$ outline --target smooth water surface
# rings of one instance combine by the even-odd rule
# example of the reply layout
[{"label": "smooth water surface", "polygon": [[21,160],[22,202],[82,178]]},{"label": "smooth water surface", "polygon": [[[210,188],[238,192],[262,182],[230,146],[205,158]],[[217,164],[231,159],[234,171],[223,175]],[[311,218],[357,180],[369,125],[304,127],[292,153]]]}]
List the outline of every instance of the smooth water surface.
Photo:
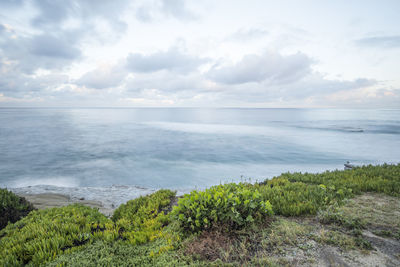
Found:
[{"label": "smooth water surface", "polygon": [[113,185],[125,185],[152,188],[202,188],[223,182],[238,181],[250,178],[259,181],[287,171],[305,171],[314,172],[329,169],[342,169],[344,162],[348,160],[355,164],[398,163],[400,159],[400,110],[348,110],[326,109],[205,109],[163,108],[119,109],[15,109],[1,108],[0,116],[0,186],[19,187],[38,185],[53,185],[67,187],[105,187]]}]

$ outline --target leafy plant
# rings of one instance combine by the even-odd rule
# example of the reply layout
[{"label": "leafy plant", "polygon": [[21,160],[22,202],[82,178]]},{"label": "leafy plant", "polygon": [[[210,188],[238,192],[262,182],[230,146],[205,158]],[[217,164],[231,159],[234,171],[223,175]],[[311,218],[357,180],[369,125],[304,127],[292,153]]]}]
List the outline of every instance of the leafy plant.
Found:
[{"label": "leafy plant", "polygon": [[267,181],[262,185],[257,186],[264,200],[268,200],[272,205],[275,214],[287,216],[295,216],[307,214],[316,214],[318,210],[330,204],[343,199],[346,191],[342,190],[338,192],[331,187],[327,187],[324,185],[311,185],[300,182],[291,182],[285,178],[278,177]]},{"label": "leafy plant", "polygon": [[32,204],[28,202],[25,198],[17,196],[12,192],[5,189],[0,189],[0,230],[4,228],[9,222],[13,223],[24,217],[30,212],[35,209]]},{"label": "leafy plant", "polygon": [[259,191],[252,185],[243,183],[237,184],[231,183],[212,187],[203,191],[193,191],[182,198],[178,200],[178,206],[173,208],[172,215],[174,220],[177,220],[183,229],[189,232],[197,232],[202,230],[211,228],[215,224],[224,225],[229,229],[237,229],[247,225],[263,221],[267,217],[273,215],[272,207],[269,201],[264,201]]}]

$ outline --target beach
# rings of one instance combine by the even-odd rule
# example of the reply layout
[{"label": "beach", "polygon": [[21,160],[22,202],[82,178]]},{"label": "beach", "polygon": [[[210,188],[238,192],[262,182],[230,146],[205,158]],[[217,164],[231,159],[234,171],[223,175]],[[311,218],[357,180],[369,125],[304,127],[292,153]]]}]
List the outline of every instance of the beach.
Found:
[{"label": "beach", "polygon": [[85,197],[79,198],[71,198],[70,196],[66,195],[53,193],[49,193],[29,194],[20,193],[16,194],[27,199],[31,203],[33,204],[35,208],[40,209],[53,208],[57,207],[61,207],[73,204],[80,204],[94,208],[98,209],[102,213],[107,216],[111,216],[115,208],[111,206],[105,206],[101,201],[91,200],[85,200]]}]

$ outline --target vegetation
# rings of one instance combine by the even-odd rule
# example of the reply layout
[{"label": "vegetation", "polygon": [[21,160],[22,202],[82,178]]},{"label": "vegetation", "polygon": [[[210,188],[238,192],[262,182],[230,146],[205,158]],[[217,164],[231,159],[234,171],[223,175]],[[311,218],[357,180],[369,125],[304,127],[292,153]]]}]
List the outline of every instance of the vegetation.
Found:
[{"label": "vegetation", "polygon": [[[394,165],[382,164],[384,165],[375,166],[371,165],[355,168],[351,170],[341,171],[328,171],[319,174],[301,173],[286,173],[281,175],[280,178],[285,178],[292,182],[302,182],[308,184],[322,184],[338,191],[342,190],[345,195],[349,197],[353,194],[359,194],[363,192],[377,192],[386,194],[392,196],[400,196],[400,164]],[[351,189],[351,194],[347,194],[348,189]]]},{"label": "vegetation", "polygon": [[158,239],[153,242],[134,246],[121,240],[111,243],[111,244],[103,241],[99,241],[87,246],[83,249],[69,254],[64,254],[62,255],[52,262],[48,263],[47,266],[74,266],[78,267],[85,266],[157,266],[186,266],[190,263],[194,263],[190,258],[180,255],[175,251],[166,251],[163,253],[155,255],[154,252],[159,250],[167,245],[166,241],[163,239]]},{"label": "vegetation", "polygon": [[6,189],[0,189],[0,230],[4,228],[9,222],[13,223],[24,217],[35,208],[24,198],[18,196],[11,192]]},{"label": "vegetation", "polygon": [[336,191],[334,188],[323,185],[311,185],[301,182],[291,182],[285,178],[278,177],[268,181],[258,187],[263,199],[268,201],[272,204],[273,210],[277,215],[292,216],[296,216],[310,214],[316,214],[319,209],[336,202],[343,200],[345,196],[349,194],[348,190],[340,190]]},{"label": "vegetation", "polygon": [[273,214],[271,205],[268,200],[264,201],[257,188],[249,184],[232,184],[221,185],[212,187],[203,191],[193,191],[179,200],[177,205],[172,212],[172,218],[177,221],[184,230],[188,232],[196,232],[208,229],[216,225],[223,225],[230,229],[237,229],[255,223],[260,223],[267,217]]},{"label": "vegetation", "polygon": [[30,263],[37,266],[47,261],[53,260],[57,255],[70,251],[86,243],[94,240],[97,232],[110,222],[107,218],[96,210],[91,208],[77,205],[73,205],[61,208],[55,208],[31,212],[28,216],[13,224],[8,225],[7,227],[0,231],[0,266],[17,266]]},{"label": "vegetation", "polygon": [[[39,265],[58,266],[170,266],[233,266],[242,265],[259,266],[292,265],[301,262],[308,266],[312,260],[318,260],[315,247],[328,245],[338,247],[344,251],[358,250],[367,251],[374,248],[373,238],[364,235],[364,231],[395,240],[400,238],[400,165],[385,165],[379,166],[366,166],[347,171],[326,172],[319,174],[286,173],[259,184],[246,183],[218,185],[202,191],[193,191],[179,199],[176,206],[172,207],[176,201],[175,192],[162,190],[150,195],[131,200],[117,208],[110,219],[94,209],[78,205],[35,211],[0,231],[0,266]],[[19,203],[19,199],[2,190],[3,203]],[[301,255],[291,261],[290,253]],[[399,246],[386,251],[398,251]],[[309,216],[317,214],[317,218]]]},{"label": "vegetation", "polygon": [[77,250],[83,245],[99,240],[106,242],[112,242],[119,239],[126,240],[133,244],[145,243],[161,236],[161,226],[168,219],[159,209],[167,206],[175,193],[168,190],[161,190],[147,197],[142,197],[131,201],[117,209],[113,217],[114,222],[107,218],[96,210],[88,207],[77,205],[71,205],[66,207],[49,209],[31,212],[28,216],[14,224],[8,226],[0,232],[0,265],[20,265],[30,263],[34,265],[38,265],[54,259],[57,255]]},{"label": "vegetation", "polygon": [[167,225],[169,218],[166,216],[164,211],[170,206],[171,201],[175,196],[175,192],[168,190],[160,190],[155,193],[145,197],[141,197],[131,200],[117,208],[113,214],[112,219],[114,222],[122,239],[129,240],[131,244],[142,244],[161,236],[162,234],[161,230],[163,226]]}]

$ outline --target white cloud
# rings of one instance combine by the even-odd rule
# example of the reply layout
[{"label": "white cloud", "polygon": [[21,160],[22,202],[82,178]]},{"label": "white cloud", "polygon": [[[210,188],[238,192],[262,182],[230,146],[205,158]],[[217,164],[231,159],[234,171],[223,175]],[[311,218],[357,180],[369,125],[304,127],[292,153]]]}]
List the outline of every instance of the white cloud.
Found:
[{"label": "white cloud", "polygon": [[134,72],[154,72],[162,70],[167,70],[182,73],[188,73],[193,71],[197,69],[200,65],[206,63],[207,59],[189,55],[180,51],[177,47],[173,47],[165,51],[161,51],[153,53],[154,54],[145,55],[138,53],[132,53],[128,55],[127,60],[127,68]]},{"label": "white cloud", "polygon": [[224,84],[240,84],[252,82],[258,83],[268,80],[268,82],[281,84],[293,82],[300,79],[311,72],[311,67],[312,60],[304,54],[300,53],[284,56],[276,52],[267,52],[262,55],[246,55],[240,61],[235,64],[221,67],[213,67],[208,73],[208,77],[217,82]]},{"label": "white cloud", "polygon": [[84,86],[89,88],[100,89],[104,89],[117,86],[122,83],[124,79],[127,74],[126,70],[120,65],[114,66],[106,65],[102,65],[95,69],[86,73],[76,81],[76,84]]}]

